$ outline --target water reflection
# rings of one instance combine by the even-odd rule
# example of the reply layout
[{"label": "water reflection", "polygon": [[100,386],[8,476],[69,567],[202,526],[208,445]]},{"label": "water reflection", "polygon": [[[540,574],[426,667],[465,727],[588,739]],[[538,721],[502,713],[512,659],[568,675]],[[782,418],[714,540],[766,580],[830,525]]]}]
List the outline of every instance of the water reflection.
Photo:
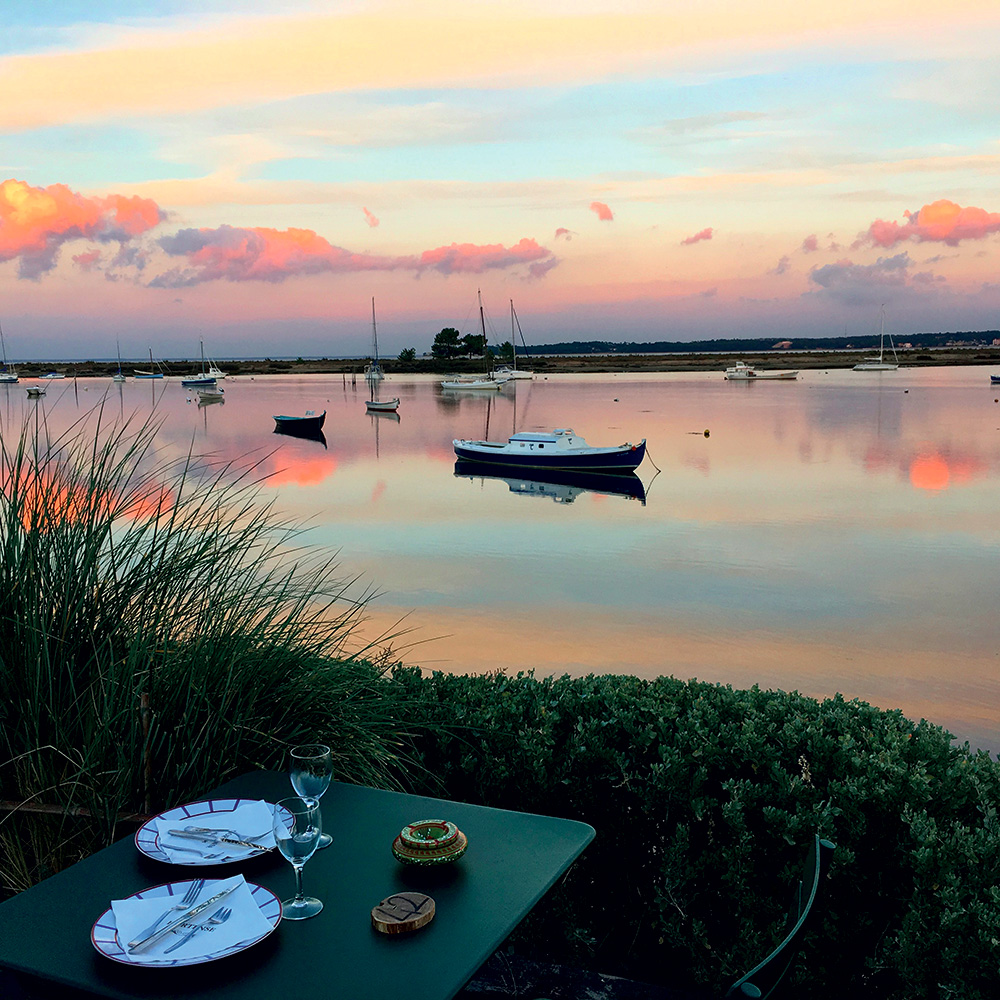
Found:
[{"label": "water reflection", "polygon": [[553,470],[531,470],[530,478],[510,469],[503,470],[476,462],[457,460],[454,467],[454,476],[474,481],[498,480],[507,484],[510,492],[517,495],[547,498],[557,503],[569,504],[575,501],[580,494],[587,492],[638,500],[643,507],[646,503],[646,491],[641,479],[633,473],[607,474]]},{"label": "water reflection", "polygon": [[[753,391],[735,392],[719,373],[559,377],[512,384],[501,393],[445,398],[434,378],[390,379],[385,391],[402,398],[405,415],[365,413],[363,386],[337,375],[227,380],[226,405],[197,409],[176,382],[124,385],[84,379],[33,404],[17,386],[7,387],[0,416],[5,441],[29,418],[56,436],[107,393],[116,414],[150,416],[158,423],[157,455],[181,459],[191,450],[211,464],[251,465],[284,516],[312,525],[306,540],[337,555],[347,571],[385,592],[371,608],[371,638],[405,615],[423,641],[405,659],[429,667],[466,671],[535,669],[542,673],[626,672],[649,676],[666,673],[740,685],[758,683],[824,697],[837,691],[938,721],[984,746],[1000,748],[1000,622],[993,599],[1000,537],[994,502],[1000,480],[1000,406],[983,393],[984,368],[904,370],[892,373],[802,372],[796,382],[756,384]],[[453,438],[504,440],[514,432],[571,427],[589,441],[647,440],[648,457],[629,490],[616,483],[559,483],[455,465]],[[274,433],[273,413],[328,412],[323,441]],[[653,464],[664,471],[655,489],[638,489],[652,475]],[[513,494],[553,499],[547,503],[512,502]]]},{"label": "water reflection", "polygon": [[303,425],[283,423],[275,426],[273,433],[300,439],[314,441],[321,444],[324,448],[328,447],[326,437],[322,429],[310,424]]}]

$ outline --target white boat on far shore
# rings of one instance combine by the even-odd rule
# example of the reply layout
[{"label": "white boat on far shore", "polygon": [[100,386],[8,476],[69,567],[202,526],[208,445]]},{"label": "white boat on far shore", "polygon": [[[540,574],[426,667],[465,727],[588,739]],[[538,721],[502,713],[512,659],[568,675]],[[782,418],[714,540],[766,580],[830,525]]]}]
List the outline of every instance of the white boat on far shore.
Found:
[{"label": "white boat on far shore", "polygon": [[724,377],[728,380],[792,380],[797,378],[799,371],[785,371],[759,370],[741,361],[726,369]]}]

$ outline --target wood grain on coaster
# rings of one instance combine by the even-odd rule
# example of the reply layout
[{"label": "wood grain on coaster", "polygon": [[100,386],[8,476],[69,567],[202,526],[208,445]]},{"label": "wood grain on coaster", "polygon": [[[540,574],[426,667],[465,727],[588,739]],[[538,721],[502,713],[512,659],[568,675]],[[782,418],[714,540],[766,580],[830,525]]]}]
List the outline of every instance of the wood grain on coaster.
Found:
[{"label": "wood grain on coaster", "polygon": [[435,914],[435,902],[432,897],[420,892],[400,892],[389,896],[372,909],[371,914],[372,924],[375,930],[384,934],[404,934],[418,930],[430,922]]}]

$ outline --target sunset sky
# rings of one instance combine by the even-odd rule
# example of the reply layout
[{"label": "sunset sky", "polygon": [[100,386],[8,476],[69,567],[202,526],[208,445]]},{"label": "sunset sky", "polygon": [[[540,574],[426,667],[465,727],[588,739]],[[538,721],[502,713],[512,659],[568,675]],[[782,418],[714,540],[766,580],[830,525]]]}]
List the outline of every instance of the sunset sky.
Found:
[{"label": "sunset sky", "polygon": [[442,326],[474,332],[478,288],[496,334],[508,339],[511,298],[529,345],[566,340],[688,340],[738,336],[790,338],[873,335],[884,302],[887,332],[982,331],[1000,326],[1000,6],[986,0],[816,0],[698,0],[463,0],[289,0],[265,5],[247,0],[15,1],[5,6],[0,48],[0,316],[9,358],[113,358],[118,340],[125,358],[197,356],[199,339],[212,357],[362,355],[371,346],[371,298],[376,298],[380,353],[393,357],[404,346],[426,351]]}]

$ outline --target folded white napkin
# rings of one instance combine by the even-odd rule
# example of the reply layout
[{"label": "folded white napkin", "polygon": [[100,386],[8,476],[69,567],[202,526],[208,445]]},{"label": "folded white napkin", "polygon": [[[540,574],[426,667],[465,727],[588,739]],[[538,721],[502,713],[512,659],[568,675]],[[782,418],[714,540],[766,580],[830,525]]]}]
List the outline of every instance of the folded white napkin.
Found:
[{"label": "folded white napkin", "polygon": [[[242,874],[228,879],[206,882],[194,905],[207,900],[230,886],[236,886],[232,892],[194,917],[191,925],[181,925],[177,930],[166,935],[153,945],[125,956],[140,964],[170,964],[176,961],[212,955],[245,941],[255,940],[267,933],[272,925],[261,913]],[[119,942],[126,948],[128,942],[136,939],[158,916],[180,900],[180,895],[138,899],[134,897],[112,901]],[[231,908],[232,914],[224,923],[213,925],[207,921],[222,908]],[[176,943],[196,925],[206,928],[197,932],[189,941],[167,954],[166,950]],[[167,926],[182,915],[182,911],[171,911],[160,926]]]},{"label": "folded white napkin", "polygon": [[194,827],[213,830],[222,838],[252,840],[263,849],[272,849],[275,845],[272,829],[273,807],[266,801],[258,800],[242,804],[234,811],[211,813],[178,819],[156,818],[159,845],[172,863],[189,863],[199,855],[215,864],[242,859],[256,853],[255,849],[224,843],[213,844],[192,838],[172,836],[169,831]]}]

